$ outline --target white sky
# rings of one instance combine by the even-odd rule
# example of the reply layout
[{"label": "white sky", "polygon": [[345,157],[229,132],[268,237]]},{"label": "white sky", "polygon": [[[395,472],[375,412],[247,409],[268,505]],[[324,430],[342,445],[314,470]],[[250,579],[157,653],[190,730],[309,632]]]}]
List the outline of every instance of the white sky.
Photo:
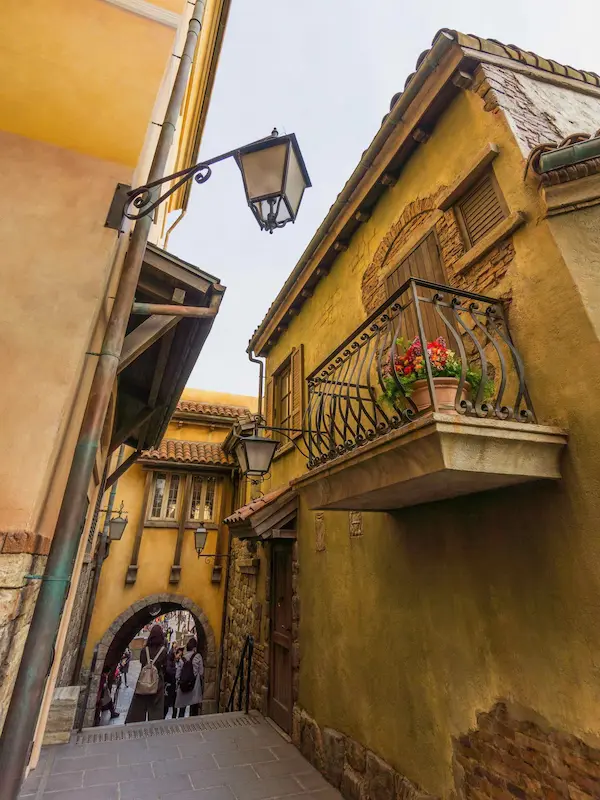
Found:
[{"label": "white sky", "polygon": [[393,94],[403,89],[406,77],[413,72],[418,55],[430,46],[435,33],[443,26],[514,44],[560,62],[600,73],[598,40],[600,0],[503,0],[499,2],[430,0],[418,3],[379,0],[233,0],[200,156],[208,158],[269,134],[275,125],[280,132],[296,133],[313,185],[305,194],[297,222],[270,235],[260,230],[245,201],[239,170],[232,160],[215,165],[210,181],[201,186],[194,185],[188,213],[172,235],[167,249],[222,279],[227,289],[218,317],[188,383],[192,387],[244,394],[257,394],[257,367],[247,361],[246,349],[248,341],[380,125]]}]

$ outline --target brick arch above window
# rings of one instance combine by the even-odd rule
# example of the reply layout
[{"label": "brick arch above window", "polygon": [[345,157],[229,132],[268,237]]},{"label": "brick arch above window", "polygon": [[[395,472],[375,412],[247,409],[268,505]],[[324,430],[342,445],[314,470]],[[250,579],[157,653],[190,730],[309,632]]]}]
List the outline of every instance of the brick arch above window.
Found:
[{"label": "brick arch above window", "polygon": [[365,310],[369,313],[383,303],[386,297],[386,274],[398,253],[413,236],[418,229],[422,229],[425,234],[427,226],[432,224],[432,219],[434,215],[438,217],[436,195],[423,198],[418,198],[407,205],[398,219],[390,228],[379,244],[371,262],[363,274],[362,285],[362,299]]}]

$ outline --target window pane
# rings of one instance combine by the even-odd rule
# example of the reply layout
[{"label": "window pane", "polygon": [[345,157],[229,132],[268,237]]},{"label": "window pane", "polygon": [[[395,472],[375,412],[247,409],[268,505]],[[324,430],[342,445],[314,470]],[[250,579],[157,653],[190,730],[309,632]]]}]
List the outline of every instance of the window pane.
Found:
[{"label": "window pane", "polygon": [[208,478],[206,482],[206,495],[204,507],[204,521],[214,521],[214,510],[215,500],[216,478]]},{"label": "window pane", "polygon": [[203,480],[201,477],[194,477],[192,485],[192,493],[190,511],[189,519],[191,520],[202,521],[201,496],[202,492]]},{"label": "window pane", "polygon": [[173,519],[176,517],[177,503],[180,479],[180,475],[172,475],[171,477],[166,514],[166,518]]},{"label": "window pane", "polygon": [[164,496],[166,484],[166,474],[157,474],[155,480],[155,485],[152,506],[151,513],[151,517],[160,518],[161,516],[161,512]]}]

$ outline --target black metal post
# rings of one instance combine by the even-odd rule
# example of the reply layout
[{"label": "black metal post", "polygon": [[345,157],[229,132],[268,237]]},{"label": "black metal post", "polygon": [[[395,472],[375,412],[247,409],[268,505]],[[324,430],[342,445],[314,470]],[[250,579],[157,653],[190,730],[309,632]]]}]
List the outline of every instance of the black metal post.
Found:
[{"label": "black metal post", "polygon": [[254,643],[253,637],[249,635],[248,640],[248,666],[246,688],[245,713],[249,714],[250,698],[251,680],[252,662]]}]

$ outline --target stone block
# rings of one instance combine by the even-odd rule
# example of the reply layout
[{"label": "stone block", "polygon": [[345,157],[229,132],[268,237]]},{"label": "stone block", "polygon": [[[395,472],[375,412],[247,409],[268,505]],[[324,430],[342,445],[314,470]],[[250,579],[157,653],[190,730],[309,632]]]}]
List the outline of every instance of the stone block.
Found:
[{"label": "stone block", "polygon": [[346,740],[346,751],[345,755],[347,763],[357,772],[362,773],[366,772],[366,748],[361,744],[352,739],[348,738]]},{"label": "stone block", "polygon": [[4,624],[13,620],[19,614],[21,602],[21,590],[17,589],[2,589],[0,592],[0,624]]},{"label": "stone block", "polygon": [[325,773],[329,781],[338,789],[341,785],[344,768],[345,746],[345,739],[344,735],[334,729],[324,728],[322,736],[324,759]]},{"label": "stone block", "polygon": [[367,752],[366,761],[366,774],[368,793],[370,800],[395,800],[396,788],[395,771],[383,760],[371,752]]},{"label": "stone block", "polygon": [[300,599],[299,595],[293,595],[292,600],[292,621],[299,621],[300,617]]},{"label": "stone block", "polygon": [[43,741],[43,745],[60,744],[67,743],[70,739],[74,725],[80,689],[79,685],[78,686],[59,687],[54,690]]},{"label": "stone block", "polygon": [[24,582],[24,574],[29,573],[31,562],[31,555],[26,553],[10,554],[2,553],[0,556],[0,585],[5,586],[13,586],[16,588],[22,587]]},{"label": "stone block", "polygon": [[324,759],[323,746],[320,728],[317,724],[306,712],[302,711],[300,721],[299,748],[302,754],[318,769],[324,773]]},{"label": "stone block", "polygon": [[367,800],[366,783],[364,775],[354,771],[348,764],[345,764],[342,777],[340,791],[345,800]]}]

